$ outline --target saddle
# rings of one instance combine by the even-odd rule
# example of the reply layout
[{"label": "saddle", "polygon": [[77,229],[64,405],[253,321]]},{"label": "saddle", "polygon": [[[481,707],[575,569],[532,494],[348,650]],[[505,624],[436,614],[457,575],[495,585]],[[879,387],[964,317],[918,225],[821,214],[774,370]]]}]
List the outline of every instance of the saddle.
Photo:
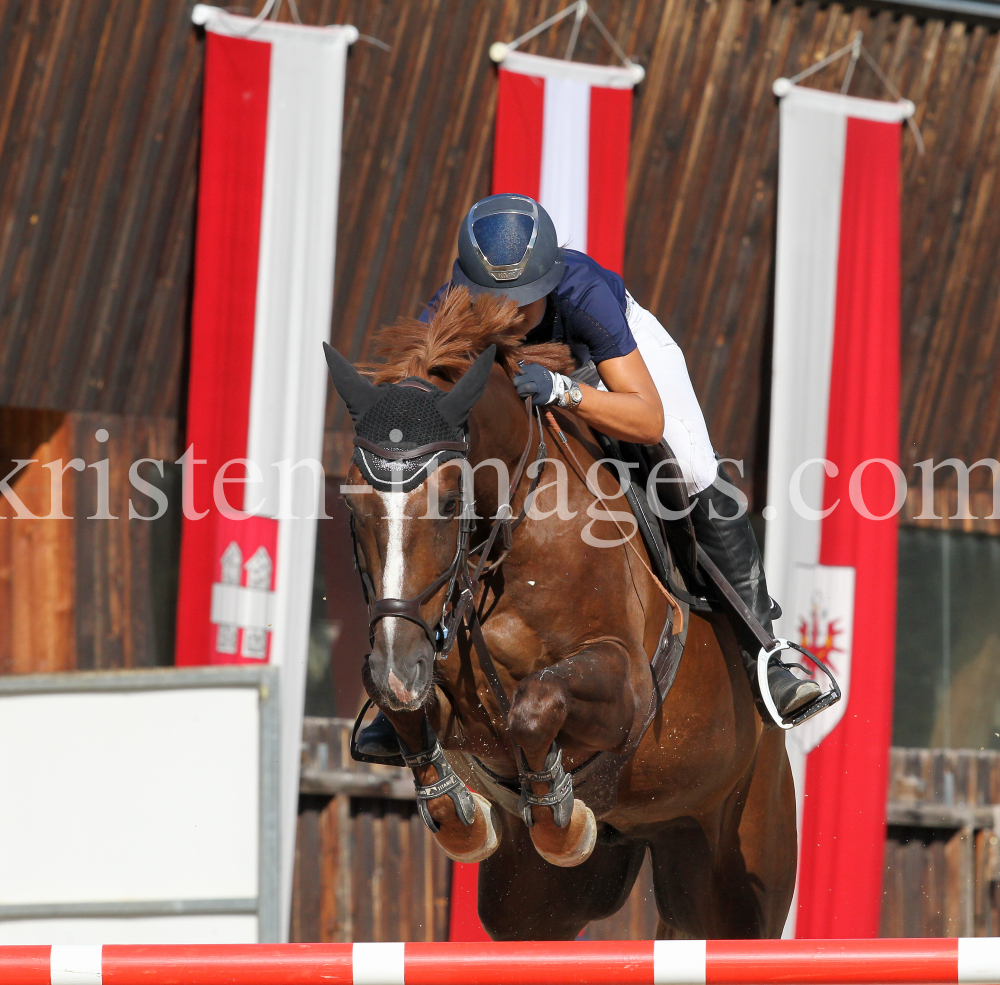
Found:
[{"label": "saddle", "polygon": [[[625,467],[620,474],[629,475],[632,480],[625,494],[633,512],[656,575],[671,594],[697,612],[710,612],[712,608],[708,598],[689,592],[689,587],[700,585],[696,537],[683,475],[675,456],[665,440],[656,445],[641,445],[617,440],[591,428],[606,458],[622,462]],[[661,517],[650,507],[646,493],[649,475],[658,468],[655,486],[658,502],[665,510],[678,515],[676,519]],[[594,363],[588,360],[571,375],[573,379],[595,387],[600,385],[601,379]]]},{"label": "saddle", "polygon": [[[699,586],[697,542],[683,476],[676,458],[665,439],[655,446],[641,445],[620,441],[594,431],[605,457],[622,462],[624,467],[639,465],[621,473],[630,475],[631,481],[625,492],[651,561],[654,572],[669,592],[696,612],[712,612],[711,600],[699,594],[692,593],[691,589]],[[663,516],[651,507],[647,495],[649,478],[655,468],[654,491],[662,512],[676,514],[676,519]]]}]

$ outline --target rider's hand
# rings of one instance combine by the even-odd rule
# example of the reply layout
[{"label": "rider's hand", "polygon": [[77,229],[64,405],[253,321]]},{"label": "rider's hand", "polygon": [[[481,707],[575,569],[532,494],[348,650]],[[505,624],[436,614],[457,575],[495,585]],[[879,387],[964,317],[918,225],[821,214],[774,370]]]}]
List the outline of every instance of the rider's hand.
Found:
[{"label": "rider's hand", "polygon": [[521,399],[531,396],[535,405],[549,405],[557,402],[569,388],[572,382],[568,377],[552,372],[537,364],[529,362],[519,362],[520,372],[513,377],[513,382]]}]

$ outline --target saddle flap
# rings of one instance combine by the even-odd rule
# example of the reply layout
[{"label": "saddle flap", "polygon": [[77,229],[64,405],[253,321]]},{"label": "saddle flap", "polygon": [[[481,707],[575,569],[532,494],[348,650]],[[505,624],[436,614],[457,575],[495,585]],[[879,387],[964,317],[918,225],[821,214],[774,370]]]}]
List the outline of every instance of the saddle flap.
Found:
[{"label": "saddle flap", "polygon": [[[671,592],[701,610],[705,609],[681,587],[697,583],[697,546],[684,479],[677,460],[666,442],[651,446],[620,442],[597,431],[592,431],[606,457],[621,461],[627,466],[639,466],[628,470],[632,480],[626,494],[651,560],[654,572]],[[654,510],[646,496],[650,488],[655,492],[659,509]],[[657,468],[656,479],[650,485],[649,476]],[[662,516],[668,511],[676,516],[670,520]]]}]

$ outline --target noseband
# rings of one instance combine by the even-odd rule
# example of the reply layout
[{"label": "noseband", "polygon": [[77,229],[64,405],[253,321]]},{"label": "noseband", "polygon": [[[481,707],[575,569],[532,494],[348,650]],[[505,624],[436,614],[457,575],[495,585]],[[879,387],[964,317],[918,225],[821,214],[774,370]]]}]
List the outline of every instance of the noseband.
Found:
[{"label": "noseband", "polygon": [[[502,535],[503,550],[499,558],[489,565],[490,571],[499,566],[511,549],[513,532],[524,519],[542,470],[538,468],[531,480],[524,504],[517,517],[510,518],[510,502],[521,481],[534,438],[534,422],[531,397],[525,400],[529,429],[528,439],[510,484],[506,503],[501,504],[487,539],[479,547],[470,548],[472,533],[475,527],[474,498],[466,488],[464,472],[460,474],[460,497],[459,530],[455,555],[449,567],[416,596],[410,599],[376,598],[373,584],[368,574],[359,566],[353,514],[350,520],[355,567],[360,571],[369,617],[369,629],[372,643],[377,622],[389,617],[403,618],[419,625],[440,659],[446,658],[453,644],[455,633],[479,587],[479,582],[488,565],[488,558],[498,537]],[[436,442],[408,451],[383,449],[362,438],[355,437],[354,443],[385,458],[404,460],[442,451],[461,451],[460,459],[467,462],[468,446],[453,442]],[[446,611],[433,629],[422,616],[420,608],[446,584],[445,606],[458,588],[458,598],[452,601],[450,611]],[[544,461],[547,451],[540,418],[538,447],[535,462]],[[469,574],[470,555],[480,556],[475,569]],[[473,611],[473,634],[479,637],[478,619]]]}]

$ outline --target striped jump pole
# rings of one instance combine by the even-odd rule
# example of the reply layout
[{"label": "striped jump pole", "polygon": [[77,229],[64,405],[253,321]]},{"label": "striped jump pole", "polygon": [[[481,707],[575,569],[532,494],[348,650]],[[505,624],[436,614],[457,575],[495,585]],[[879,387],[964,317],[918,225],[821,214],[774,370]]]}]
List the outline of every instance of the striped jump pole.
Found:
[{"label": "striped jump pole", "polygon": [[0,984],[5,985],[554,985],[780,985],[937,985],[957,983],[1000,983],[1000,938],[725,941],[405,943],[210,945],[103,945],[0,946]]}]

